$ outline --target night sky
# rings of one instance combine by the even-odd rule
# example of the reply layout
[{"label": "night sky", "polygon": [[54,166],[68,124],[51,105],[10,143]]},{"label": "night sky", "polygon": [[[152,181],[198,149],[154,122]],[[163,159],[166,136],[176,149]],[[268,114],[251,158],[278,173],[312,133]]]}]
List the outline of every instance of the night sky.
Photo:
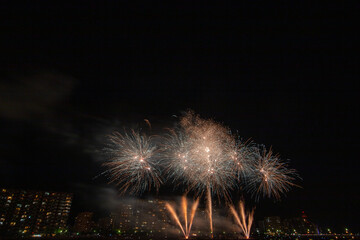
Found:
[{"label": "night sky", "polygon": [[[129,5],[120,2],[88,1],[53,4],[49,2],[31,1],[17,6],[11,1],[4,1],[0,10],[1,22],[0,81],[0,187],[41,190],[66,191],[75,193],[73,213],[88,210],[101,212],[101,197],[97,197],[106,186],[107,179],[103,177],[95,178],[104,170],[96,152],[100,149],[105,135],[114,129],[144,125],[143,119],[149,119],[155,129],[171,127],[175,121],[173,115],[180,115],[183,110],[192,109],[204,117],[214,119],[238,131],[242,137],[272,147],[297,170],[302,179],[296,182],[303,188],[294,188],[280,203],[265,199],[257,203],[256,219],[274,215],[285,217],[297,216],[303,209],[312,220],[322,226],[342,231],[345,226],[352,231],[360,231],[358,218],[360,201],[358,147],[359,95],[359,55],[354,51],[359,42],[355,17],[359,10],[359,4],[339,1],[335,4],[329,3],[303,2],[233,3],[213,5],[207,2],[169,4],[165,2]],[[181,194],[165,186],[158,197]]]}]

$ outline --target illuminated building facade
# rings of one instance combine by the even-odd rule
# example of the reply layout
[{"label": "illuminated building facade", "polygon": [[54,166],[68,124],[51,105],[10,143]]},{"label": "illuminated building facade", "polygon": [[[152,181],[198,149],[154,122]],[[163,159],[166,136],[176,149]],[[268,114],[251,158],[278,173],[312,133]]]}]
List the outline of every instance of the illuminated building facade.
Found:
[{"label": "illuminated building facade", "polygon": [[167,232],[169,227],[173,227],[168,223],[172,220],[168,217],[168,213],[165,207],[165,202],[157,199],[152,199],[150,200],[134,200],[130,202],[126,202],[119,204],[119,209],[115,212],[111,213],[110,218],[113,219],[113,229],[117,230],[119,234],[129,237],[132,239],[140,239],[145,238],[147,239],[158,236],[167,237]]},{"label": "illuminated building facade", "polygon": [[141,218],[141,213],[136,213],[137,216],[136,219],[141,219],[136,224],[136,228],[142,233],[146,232],[148,235],[155,236],[159,235],[166,236],[167,231],[170,226],[169,223],[168,213],[164,203],[166,202],[156,199],[152,200],[147,200],[146,205],[147,207],[142,209],[143,214],[142,215],[146,218]]},{"label": "illuminated building facade", "polygon": [[7,235],[19,235],[42,234],[47,234],[60,233],[66,230],[66,225],[70,211],[72,200],[72,194],[68,193],[47,192],[39,191],[12,190],[8,189],[1,189],[0,194],[0,233]]}]

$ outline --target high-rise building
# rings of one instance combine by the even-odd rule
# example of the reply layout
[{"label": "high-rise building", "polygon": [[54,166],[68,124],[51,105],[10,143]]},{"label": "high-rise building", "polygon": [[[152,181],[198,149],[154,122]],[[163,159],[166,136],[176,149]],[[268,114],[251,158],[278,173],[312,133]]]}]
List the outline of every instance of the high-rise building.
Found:
[{"label": "high-rise building", "polygon": [[117,211],[113,212],[110,216],[113,220],[113,229],[119,233],[132,239],[149,239],[153,238],[160,236],[166,238],[169,230],[170,224],[171,219],[168,217],[168,213],[165,207],[165,202],[157,199],[144,200],[136,199],[138,200],[125,201],[119,204]]},{"label": "high-rise building", "polygon": [[141,233],[146,233],[150,236],[162,235],[166,235],[168,229],[170,225],[169,224],[170,220],[167,215],[167,211],[165,206],[165,202],[157,199],[151,199],[143,202],[143,208],[140,210],[135,212],[135,216],[136,224],[135,229]]},{"label": "high-rise building", "polygon": [[81,212],[83,213],[79,213],[75,219],[75,223],[74,225],[73,232],[82,233],[88,233],[92,231],[94,224],[93,220],[92,222],[93,213],[91,212]]},{"label": "high-rise building", "polygon": [[63,232],[66,228],[66,224],[68,219],[72,201],[72,194],[68,193],[47,192],[39,191],[12,190],[8,189],[1,189],[0,194],[0,232],[6,235],[19,235],[42,234],[50,234]]}]

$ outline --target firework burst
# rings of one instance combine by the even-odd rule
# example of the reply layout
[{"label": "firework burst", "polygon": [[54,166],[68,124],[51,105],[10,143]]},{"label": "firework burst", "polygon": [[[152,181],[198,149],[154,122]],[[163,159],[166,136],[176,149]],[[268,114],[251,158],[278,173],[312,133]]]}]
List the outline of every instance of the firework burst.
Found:
[{"label": "firework burst", "polygon": [[174,130],[175,129],[169,129],[169,133],[165,135],[165,140],[162,146],[163,150],[162,154],[163,156],[163,164],[166,170],[167,178],[171,181],[177,186],[184,181],[186,181],[185,176],[188,171],[189,171],[188,167],[191,166],[191,162],[189,162],[189,153],[190,145],[191,141],[186,134],[178,129]]},{"label": "firework burst", "polygon": [[228,190],[235,187],[234,181],[236,173],[234,167],[235,163],[232,159],[236,148],[236,143],[229,130],[221,125],[211,120],[205,120],[189,111],[185,116],[181,118],[180,127],[174,130],[169,134],[165,144],[165,153],[167,161],[167,168],[171,178],[176,181],[182,179],[186,186],[200,195],[209,189],[215,194],[222,196],[228,197]]},{"label": "firework burst", "polygon": [[123,133],[115,132],[109,136],[109,144],[105,150],[110,159],[103,164],[110,169],[105,172],[110,174],[112,178],[111,182],[115,182],[121,193],[128,192],[131,194],[138,194],[151,189],[152,186],[157,190],[159,189],[161,182],[160,173],[158,166],[157,148],[154,144],[152,138],[134,130],[130,130]]},{"label": "firework burst", "polygon": [[236,171],[236,174],[240,183],[240,184],[244,184],[251,173],[252,165],[254,158],[254,154],[253,154],[257,149],[256,145],[252,142],[250,140],[244,141],[241,140],[239,136],[234,136],[234,139],[236,139],[236,145],[231,156],[231,160],[234,162],[234,166]]},{"label": "firework burst", "polygon": [[252,169],[253,173],[249,177],[249,182],[246,186],[247,188],[252,194],[258,200],[261,195],[264,197],[273,197],[280,200],[281,195],[289,191],[292,186],[297,186],[293,182],[297,176],[296,171],[292,169],[287,168],[287,164],[281,161],[278,154],[274,155],[271,148],[267,151],[264,147],[259,147],[255,153],[255,157]]}]

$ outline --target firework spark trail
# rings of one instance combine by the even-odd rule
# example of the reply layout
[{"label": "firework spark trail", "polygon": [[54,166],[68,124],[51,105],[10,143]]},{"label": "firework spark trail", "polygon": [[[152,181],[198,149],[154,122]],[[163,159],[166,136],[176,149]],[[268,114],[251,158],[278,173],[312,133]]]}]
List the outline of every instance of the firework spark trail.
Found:
[{"label": "firework spark trail", "polygon": [[109,144],[105,150],[110,158],[103,165],[109,168],[106,172],[110,174],[112,178],[111,182],[116,182],[117,186],[121,186],[119,190],[122,194],[127,191],[131,194],[141,193],[148,189],[149,191],[153,185],[153,187],[158,190],[161,183],[160,171],[158,169],[158,161],[156,156],[157,148],[153,143],[152,138],[141,134],[138,131],[132,130],[123,134],[115,131],[109,138]]},{"label": "firework spark trail", "polygon": [[187,201],[185,196],[183,196],[182,199],[182,209],[185,222],[186,232],[187,234],[188,232],[188,223],[187,208]]},{"label": "firework spark trail", "polygon": [[210,188],[208,188],[207,193],[208,210],[209,222],[210,226],[211,238],[213,238],[213,227],[212,210],[212,203],[211,192]]},{"label": "firework spark trail", "polygon": [[245,208],[243,202],[241,201],[240,200],[239,205],[240,212],[242,223],[246,231],[245,233],[247,232],[246,221],[245,209],[243,208]]},{"label": "firework spark trail", "polygon": [[237,213],[235,208],[233,207],[235,206],[230,206],[231,213],[232,213],[237,223],[240,227],[243,232],[245,232],[245,230],[241,221]]},{"label": "firework spark trail", "polygon": [[182,197],[181,206],[181,210],[183,214],[183,217],[185,222],[185,226],[183,227],[177,214],[174,208],[168,203],[165,205],[168,210],[182,231],[184,235],[185,238],[188,239],[190,235],[191,229],[196,212],[198,206],[199,200],[199,198],[195,200],[195,201],[192,206],[190,214],[190,221],[188,222],[187,200],[185,196]]},{"label": "firework spark trail", "polygon": [[174,219],[182,231],[185,237],[187,236],[186,232],[185,232],[183,227],[176,213],[176,212],[172,206],[168,203],[165,204],[165,205],[168,210],[171,214],[171,215]]},{"label": "firework spark trail", "polygon": [[280,199],[281,195],[290,190],[290,186],[298,186],[291,182],[297,177],[296,170],[287,168],[287,164],[283,162],[279,159],[279,155],[274,155],[271,148],[268,152],[265,148],[260,148],[254,153],[256,154],[255,159],[252,171],[254,172],[249,177],[249,183],[245,186],[252,194],[258,200],[261,194],[264,197],[275,197],[276,199]]},{"label": "firework spark trail", "polygon": [[243,233],[246,239],[248,239],[250,236],[251,228],[253,221],[253,217],[255,209],[253,208],[251,212],[249,213],[245,213],[245,205],[243,201],[241,201],[239,202],[239,206],[240,218],[234,206],[230,205],[230,210],[234,217],[236,221]]},{"label": "firework spark trail", "polygon": [[250,237],[251,228],[253,223],[254,215],[255,207],[254,207],[251,212],[248,216],[248,228],[247,230]]},{"label": "firework spark trail", "polygon": [[198,206],[199,201],[199,197],[197,200],[196,198],[195,204],[194,202],[191,210],[190,220],[188,230],[188,234],[190,234],[191,229],[193,222],[193,220],[195,216],[196,211]]}]

